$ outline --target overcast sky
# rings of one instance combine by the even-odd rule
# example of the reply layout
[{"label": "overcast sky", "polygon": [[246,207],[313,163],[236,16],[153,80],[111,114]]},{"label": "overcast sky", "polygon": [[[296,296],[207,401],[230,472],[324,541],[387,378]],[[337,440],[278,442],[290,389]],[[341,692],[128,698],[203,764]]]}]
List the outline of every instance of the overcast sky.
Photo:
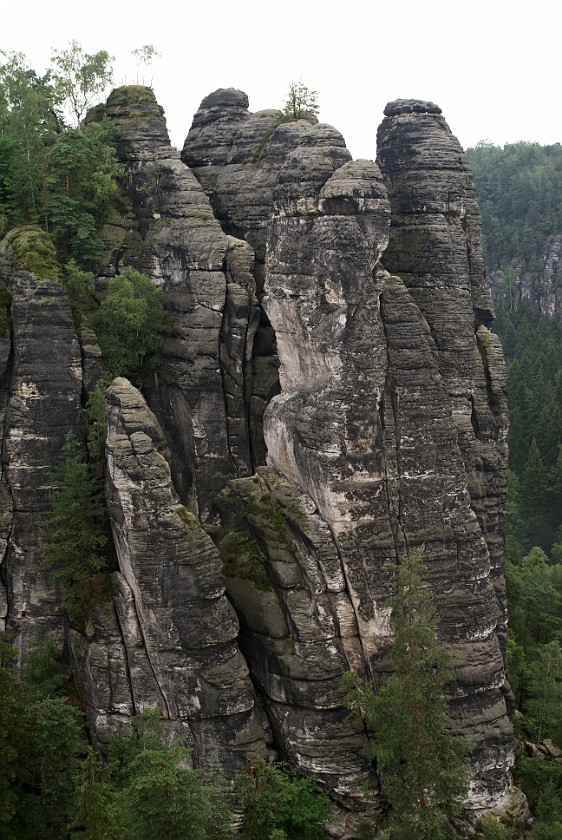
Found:
[{"label": "overcast sky", "polygon": [[75,0],[28,0],[24,3],[5,1],[0,16],[0,50],[25,52],[33,69],[44,72],[52,48],[64,49],[72,38],[78,40],[88,53],[106,49],[116,58],[114,84],[135,83],[137,67],[131,51],[150,42],[163,54],[152,69],[154,91],[165,111],[172,142],[181,149],[193,116],[204,96],[220,87],[236,87],[248,93],[251,111],[283,106],[290,80],[301,80],[318,94],[320,120],[340,129],[354,158],[376,156],[376,130],[387,102],[399,98],[427,99],[439,104],[453,132],[465,148],[485,138],[498,145],[523,140],[548,144],[562,141],[560,94],[560,9],[548,0],[517,5],[503,0],[473,0],[464,4],[441,0],[300,0],[228,2],[224,0],[186,0],[182,3],[102,0],[82,5]]}]

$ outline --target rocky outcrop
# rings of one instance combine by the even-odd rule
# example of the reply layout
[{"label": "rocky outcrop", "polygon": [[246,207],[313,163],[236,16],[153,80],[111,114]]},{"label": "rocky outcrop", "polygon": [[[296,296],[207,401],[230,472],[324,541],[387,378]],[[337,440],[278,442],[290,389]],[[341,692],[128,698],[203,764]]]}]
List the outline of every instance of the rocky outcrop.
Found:
[{"label": "rocky outcrop", "polygon": [[472,176],[460,144],[452,134],[438,107],[431,103],[401,100],[387,105],[378,136],[378,160],[387,186],[392,215],[389,246],[384,258],[385,267],[401,276],[427,324],[439,358],[439,367],[448,396],[467,475],[467,488],[487,545],[500,612],[498,632],[505,650],[507,616],[503,572],[505,520],[507,432],[506,375],[499,341],[490,329],[493,318],[493,307],[485,276],[480,237],[480,219]]},{"label": "rocky outcrop", "polygon": [[[305,120],[285,122],[281,111],[273,110],[250,113],[247,94],[234,89],[221,89],[204,98],[196,114],[182,151],[182,159],[192,170],[208,196],[216,216],[225,232],[248,242],[256,255],[252,269],[258,301],[263,298],[267,229],[273,206],[273,196],[280,170],[288,156],[311,130],[311,124]],[[264,465],[266,453],[263,438],[263,414],[271,398],[279,393],[278,364],[275,335],[262,307],[253,345],[249,347],[245,392],[248,396],[251,453],[254,466]]]},{"label": "rocky outcrop", "polygon": [[[248,402],[230,368],[246,364],[247,348],[240,346],[239,332],[233,336],[223,322],[230,317],[245,321],[244,338],[251,348],[256,296],[244,264],[236,275],[237,262],[226,257],[233,250],[215,218],[208,199],[191,171],[180,161],[178,152],[171,147],[162,114],[149,88],[118,88],[108,99],[106,112],[115,127],[119,155],[127,170],[126,182],[133,213],[107,229],[107,239],[113,249],[106,259],[106,274],[130,264],[147,274],[163,290],[172,325],[156,381],[147,385],[147,397],[158,415],[170,445],[174,483],[183,502],[194,504],[203,517],[208,513],[209,503],[229,478],[253,472],[250,456],[241,443],[240,424],[248,441],[247,416],[240,408]],[[236,391],[234,400],[225,399],[225,391]],[[219,348],[222,344],[225,369],[220,365]],[[232,444],[228,436],[232,426],[235,430]]]},{"label": "rocky outcrop", "polygon": [[53,484],[52,475],[58,464],[62,447],[68,433],[81,434],[80,414],[82,375],[80,348],[65,290],[57,280],[37,280],[34,275],[4,267],[1,278],[11,294],[10,316],[2,341],[5,347],[1,402],[3,419],[2,478],[0,484],[0,523],[2,542],[1,578],[7,593],[6,626],[23,658],[46,631],[53,631],[62,641],[63,619],[60,590],[51,580],[50,571],[44,563],[44,520],[50,509],[49,499]]},{"label": "rocky outcrop", "polygon": [[159,705],[163,718],[171,722],[172,730],[186,732],[196,766],[208,766],[215,754],[228,773],[242,768],[248,754],[266,754],[264,732],[255,715],[254,695],[246,664],[237,646],[238,620],[224,593],[224,577],[219,553],[194,514],[181,505],[172,486],[165,439],[159,424],[138,391],[126,380],[116,379],[108,391],[107,500],[119,565],[114,584],[118,620],[125,645],[132,706],[136,714],[148,705]]},{"label": "rocky outcrop", "polygon": [[[477,811],[502,798],[510,785],[511,731],[505,705],[510,693],[504,676],[505,598],[503,581],[506,433],[505,371],[498,341],[490,329],[494,315],[483,269],[478,212],[472,180],[461,148],[434,104],[405,100],[389,104],[379,135],[379,170],[367,162],[351,162],[341,138],[330,126],[304,126],[293,148],[268,162],[269,145],[282,126],[258,145],[255,121],[239,91],[220,91],[203,101],[181,156],[194,167],[225,229],[240,231],[262,256],[261,231],[267,226],[263,306],[274,331],[279,360],[281,394],[270,401],[264,420],[268,464],[308,500],[307,510],[326,523],[340,575],[321,573],[314,590],[304,585],[306,604],[294,617],[270,549],[271,537],[258,522],[256,494],[275,499],[270,487],[239,481],[219,497],[221,510],[239,523],[239,540],[253,539],[269,585],[253,595],[250,609],[246,589],[230,575],[228,589],[243,619],[243,642],[275,725],[277,742],[299,764],[321,774],[330,759],[320,751],[311,760],[306,727],[295,718],[298,705],[317,707],[317,728],[325,722],[314,676],[281,726],[277,709],[284,695],[295,696],[290,671],[272,638],[283,637],[283,624],[276,625],[278,636],[264,622],[265,602],[296,627],[304,614],[315,618],[334,642],[337,662],[371,674],[382,666],[390,638],[386,600],[392,589],[392,567],[409,548],[424,543],[429,576],[439,608],[441,638],[451,652],[455,678],[451,686],[451,720],[475,742],[472,803]],[[302,535],[281,501],[269,517],[288,527],[284,550],[302,555]],[[337,607],[318,604],[318,592],[337,592]],[[342,706],[334,683],[328,693],[332,710]],[[335,741],[327,723],[324,743]],[[226,546],[233,539],[224,520]],[[252,198],[244,192],[251,181]]]},{"label": "rocky outcrop", "polygon": [[364,752],[365,732],[361,721],[348,715],[344,702],[343,676],[352,666],[364,674],[365,666],[358,637],[357,623],[346,586],[345,573],[329,527],[308,497],[271,468],[260,468],[254,477],[233,481],[215,500],[224,526],[219,545],[225,568],[228,594],[241,620],[240,641],[273,731],[276,748],[303,772],[312,773],[345,805],[355,811],[374,801],[378,785]]}]

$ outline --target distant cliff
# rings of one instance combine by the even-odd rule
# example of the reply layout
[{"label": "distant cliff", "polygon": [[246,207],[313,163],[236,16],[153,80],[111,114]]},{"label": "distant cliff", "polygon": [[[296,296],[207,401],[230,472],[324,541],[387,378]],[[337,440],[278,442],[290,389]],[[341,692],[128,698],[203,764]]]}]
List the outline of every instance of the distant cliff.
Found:
[{"label": "distant cliff", "polygon": [[1,279],[12,295],[0,393],[4,434],[1,484],[2,574],[5,619],[25,656],[38,632],[52,630],[65,640],[95,739],[100,746],[145,707],[158,704],[172,734],[187,734],[195,765],[206,766],[216,754],[229,772],[241,768],[247,755],[281,754],[322,781],[345,810],[360,811],[377,795],[376,780],[363,751],[364,727],[344,709],[342,675],[349,670],[380,678],[391,639],[388,602],[400,557],[422,544],[438,614],[440,639],[451,656],[450,725],[474,744],[469,808],[476,813],[507,803],[514,748],[505,671],[506,617],[504,563],[507,418],[504,363],[484,271],[475,187],[463,152],[435,104],[404,99],[388,104],[378,136],[378,161],[353,161],[341,134],[329,125],[284,121],[280,111],[249,112],[246,94],[232,89],[215,91],[201,103],[180,155],[170,145],[163,116],[150,90],[136,87],[113,91],[104,110],[114,124],[129,209],[111,219],[102,232],[106,249],[96,280],[100,300],[111,276],[132,265],[162,288],[171,323],[160,366],[139,391],[123,378],[107,388],[106,498],[118,570],[112,573],[112,597],[97,606],[85,627],[71,627],[63,616],[60,594],[42,563],[41,523],[47,512],[52,472],[68,429],[82,435],[81,407],[95,380],[100,355],[91,332],[76,332],[63,286],[4,265]]},{"label": "distant cliff", "polygon": [[494,299],[502,302],[506,309],[513,310],[524,300],[528,301],[544,315],[555,317],[560,324],[562,316],[562,206],[560,200],[562,188],[562,148],[559,143],[547,146],[523,142],[506,144],[502,149],[484,141],[466,152],[473,172],[482,212],[484,251]]}]

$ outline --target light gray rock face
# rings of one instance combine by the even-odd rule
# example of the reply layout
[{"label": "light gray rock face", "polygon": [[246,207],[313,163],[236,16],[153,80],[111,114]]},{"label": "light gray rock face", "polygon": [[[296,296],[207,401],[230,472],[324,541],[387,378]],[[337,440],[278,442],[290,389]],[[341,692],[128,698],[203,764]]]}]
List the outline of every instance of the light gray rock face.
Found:
[{"label": "light gray rock face", "polygon": [[237,646],[238,619],[224,593],[224,576],[218,552],[195,515],[182,506],[172,485],[163,432],[139,392],[126,380],[117,378],[107,392],[108,412],[107,465],[107,499],[120,572],[116,579],[118,616],[124,640],[134,711],[156,702],[174,730],[186,732],[193,747],[193,762],[198,766],[207,766],[215,753],[228,773],[242,768],[248,754],[266,754],[264,731],[255,716],[253,691],[246,663]]},{"label": "light gray rock face", "polygon": [[59,282],[36,279],[33,275],[20,271],[6,271],[2,278],[11,292],[11,357],[4,356],[5,366],[1,389],[4,420],[2,479],[0,485],[0,527],[2,531],[2,580],[6,581],[7,596],[6,625],[23,659],[44,632],[53,631],[62,641],[63,621],[60,590],[51,581],[49,571],[43,561],[44,520],[50,509],[49,498],[52,487],[52,474],[58,463],[62,447],[69,431],[80,437],[80,402],[82,387],[82,373],[80,349],[65,290]]},{"label": "light gray rock face", "polygon": [[[284,122],[281,110],[267,110],[252,114],[248,109],[248,97],[239,90],[217,90],[202,101],[182,150],[182,159],[192,170],[208,196],[216,216],[225,232],[245,240],[252,246],[255,256],[252,272],[259,302],[263,296],[267,226],[272,213],[274,192],[280,170],[287,157],[313,129],[308,121]],[[251,363],[247,367],[244,391],[249,395],[248,412],[250,427],[250,446],[254,467],[265,463],[265,448],[263,440],[263,413],[271,398],[279,393],[278,362],[274,333],[262,308],[253,345],[248,347]]]},{"label": "light gray rock face", "polygon": [[[280,111],[249,112],[245,93],[219,90],[203,101],[180,157],[170,146],[161,110],[145,87],[115,90],[104,109],[114,123],[131,206],[105,230],[108,248],[97,282],[101,297],[108,277],[132,264],[161,286],[172,321],[160,370],[145,386],[146,400],[125,380],[116,380],[106,393],[109,410],[106,493],[119,571],[112,574],[112,593],[94,607],[83,632],[67,627],[67,643],[96,743],[101,749],[145,707],[157,705],[167,723],[169,737],[188,736],[195,765],[204,766],[217,754],[229,775],[242,767],[247,755],[266,755],[273,731],[274,749],[320,779],[351,812],[377,806],[378,789],[362,749],[366,733],[344,707],[342,675],[350,669],[379,683],[387,673],[391,631],[388,597],[393,593],[396,566],[407,551],[424,544],[427,575],[436,602],[441,640],[451,654],[452,678],[448,691],[451,726],[474,742],[470,806],[475,813],[502,805],[508,796],[512,743],[504,670],[505,610],[503,571],[506,448],[505,372],[483,269],[475,191],[461,150],[435,104],[408,100],[389,104],[379,135],[378,162],[352,161],[341,136],[331,125],[280,122]],[[41,563],[39,523],[48,509],[50,477],[68,429],[80,433],[80,394],[93,388],[101,362],[94,336],[83,328],[78,341],[62,286],[20,273],[10,279],[12,323],[0,317],[0,410],[5,426],[0,502],[1,618],[22,635],[24,655],[33,632],[63,627],[60,599]],[[264,703],[257,710],[249,671]]]},{"label": "light gray rock face", "polygon": [[260,468],[254,477],[233,481],[215,500],[225,529],[218,546],[225,565],[228,593],[242,622],[239,641],[260,691],[277,748],[304,772],[313,773],[345,805],[355,811],[373,803],[378,784],[364,753],[365,733],[362,721],[350,717],[344,705],[343,675],[352,666],[364,674],[364,662],[358,637],[357,620],[348,594],[342,563],[328,525],[319,514],[311,498],[269,468]]}]

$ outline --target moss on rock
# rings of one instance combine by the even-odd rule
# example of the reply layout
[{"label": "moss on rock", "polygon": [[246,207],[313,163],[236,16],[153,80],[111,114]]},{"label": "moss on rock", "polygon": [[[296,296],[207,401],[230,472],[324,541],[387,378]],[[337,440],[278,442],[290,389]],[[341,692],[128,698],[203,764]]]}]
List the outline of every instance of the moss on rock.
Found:
[{"label": "moss on rock", "polygon": [[60,281],[62,277],[61,267],[57,259],[55,246],[50,235],[38,226],[32,225],[26,225],[14,228],[6,235],[0,244],[0,256],[5,256],[9,261],[13,269],[19,269],[31,272],[39,279],[56,280]]}]

